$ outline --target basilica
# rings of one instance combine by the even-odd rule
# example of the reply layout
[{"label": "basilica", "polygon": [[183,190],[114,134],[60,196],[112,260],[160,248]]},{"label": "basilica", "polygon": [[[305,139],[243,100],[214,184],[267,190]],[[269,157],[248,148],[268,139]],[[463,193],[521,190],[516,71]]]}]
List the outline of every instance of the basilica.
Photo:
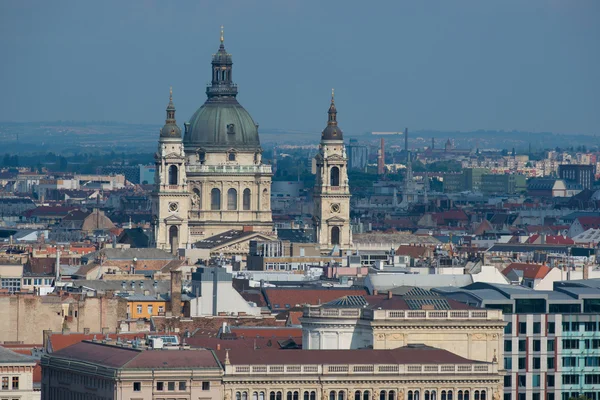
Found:
[{"label": "basilica", "polygon": [[[250,231],[264,234],[263,238],[274,238],[270,198],[272,172],[271,165],[263,163],[257,124],[237,100],[238,89],[232,78],[232,56],[225,50],[223,32],[221,31],[220,45],[211,62],[211,82],[206,90],[207,100],[183,126],[183,132],[176,122],[172,91],[166,111],[166,121],[160,132],[158,150],[155,155],[156,171],[153,209],[154,243],[157,248],[173,252],[179,249],[191,249],[197,243],[230,232],[243,232]],[[328,124],[322,135],[320,150],[317,156],[318,176],[315,192],[315,211],[314,224],[316,239],[323,251],[339,248],[351,248],[351,238],[349,212],[349,190],[346,169],[347,160],[341,131],[337,125],[335,103],[332,95]]]}]

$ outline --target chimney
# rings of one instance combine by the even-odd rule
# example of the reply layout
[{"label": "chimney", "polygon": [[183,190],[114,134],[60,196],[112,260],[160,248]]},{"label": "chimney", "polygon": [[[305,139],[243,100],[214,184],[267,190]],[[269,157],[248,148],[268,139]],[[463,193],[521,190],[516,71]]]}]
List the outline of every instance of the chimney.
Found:
[{"label": "chimney", "polygon": [[171,285],[170,304],[171,312],[174,317],[181,317],[181,301],[182,279],[182,271],[171,271]]},{"label": "chimney", "polygon": [[253,226],[243,226],[243,232],[252,232],[253,230]]},{"label": "chimney", "polygon": [[373,290],[373,295],[377,296],[378,294],[378,290],[376,289]]},{"label": "chimney", "polygon": [[217,345],[217,349],[218,351],[221,350],[221,346],[219,342]]},{"label": "chimney", "polygon": [[588,265],[583,265],[583,279],[585,280],[589,279],[589,273],[592,266]]},{"label": "chimney", "polygon": [[84,328],[83,332],[85,335],[89,335],[90,333],[90,328]]},{"label": "chimney", "polygon": [[390,299],[392,299],[393,294],[391,290],[389,290],[387,294],[387,298]]},{"label": "chimney", "polygon": [[68,328],[63,328],[62,330],[62,334],[65,335],[69,335],[70,333],[70,329]]}]

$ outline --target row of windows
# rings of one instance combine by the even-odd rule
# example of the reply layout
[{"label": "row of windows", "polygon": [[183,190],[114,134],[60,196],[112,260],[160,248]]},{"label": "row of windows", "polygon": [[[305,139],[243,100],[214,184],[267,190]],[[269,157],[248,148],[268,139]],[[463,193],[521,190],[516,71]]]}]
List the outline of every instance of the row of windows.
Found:
[{"label": "row of windows", "polygon": [[[272,391],[268,392],[268,400],[284,400],[284,395],[286,400],[300,400],[301,395],[303,400],[316,400],[317,395],[316,391]],[[267,392],[261,391],[255,391],[251,393],[244,391],[237,391],[235,394],[235,400],[249,400],[250,395],[252,400],[266,400]],[[379,392],[379,400],[396,400],[398,393],[394,390],[383,390]],[[347,400],[345,390],[331,390],[329,393],[329,400]],[[368,390],[358,390],[354,392],[354,400],[371,400],[371,392]],[[426,390],[422,392],[423,394],[423,400],[438,400],[436,390]],[[420,400],[421,390],[409,390],[407,393],[407,400]],[[453,390],[442,390],[440,393],[440,400],[453,400]],[[475,390],[473,393],[473,400],[486,400],[486,390]],[[471,400],[469,391],[457,390],[457,400]]]},{"label": "row of windows", "polygon": [[19,388],[19,377],[17,376],[10,377],[8,376],[3,376],[1,379],[1,390],[18,390]]},{"label": "row of windows", "polygon": [[[562,339],[562,349],[567,350],[579,349],[583,348],[588,349],[600,349],[600,339]],[[531,341],[533,353],[541,351],[541,339],[535,339]],[[518,339],[518,351],[523,352],[527,350],[527,339]],[[504,352],[512,352],[513,348],[512,339],[508,339],[504,341]],[[553,352],[555,347],[555,339],[547,339],[547,345],[546,347],[548,352]]]},{"label": "row of windows", "polygon": [[[581,395],[585,396],[586,400],[600,400],[600,394],[593,392],[563,392],[561,396],[561,400],[566,400],[577,399]],[[541,393],[531,393],[531,400],[542,400]],[[546,393],[545,400],[555,400],[555,393]],[[519,400],[527,400],[527,393],[518,393],[517,398]],[[512,397],[510,393],[505,393],[503,398],[506,400],[512,400]]]},{"label": "row of windows", "polygon": [[[187,391],[187,381],[181,381],[177,382],[173,381],[164,382],[159,380],[156,384],[156,391],[175,391],[176,389],[180,391]],[[133,391],[137,392],[141,391],[141,382],[133,382]],[[202,390],[205,391],[210,390],[210,382],[202,382]]]},{"label": "row of windows", "polygon": [[39,278],[24,278],[23,281],[23,285],[26,286],[31,286],[32,284],[36,286],[44,285],[48,286],[52,284],[52,279],[48,279],[44,278],[45,279]]},{"label": "row of windows", "polygon": [[[583,375],[573,374],[562,374],[562,385],[578,385],[582,380],[586,385],[595,384],[600,384],[600,374],[587,374]],[[541,377],[539,374],[531,375],[532,381],[531,386],[535,388],[540,387]],[[517,375],[518,387],[527,387],[527,375]],[[555,375],[548,374],[546,377],[546,386],[550,388],[555,387]],[[512,375],[506,375],[504,378],[504,387],[512,387]]]},{"label": "row of windows", "polygon": [[[231,187],[227,192],[227,210],[238,210],[238,197],[237,190]],[[211,191],[211,210],[221,210],[222,205],[221,202],[221,191],[217,188],[213,188]],[[250,189],[246,188],[243,192],[242,205],[242,210],[251,210],[251,193]],[[267,196],[268,192],[266,188],[263,191],[263,196]],[[198,189],[194,189],[195,192]]]},{"label": "row of windows", "polygon": [[[571,356],[562,357],[562,367],[600,367],[600,357],[596,356],[579,357]],[[532,365],[530,369],[535,370],[541,369],[541,357],[532,357]],[[504,357],[504,368],[508,371],[513,369],[512,357]],[[546,357],[547,370],[551,370],[556,368],[554,357]],[[518,369],[523,370],[527,368],[526,357],[518,357]]]},{"label": "row of windows", "polygon": [[[598,322],[594,321],[589,321],[587,322],[562,322],[562,328],[563,332],[579,332],[583,326],[583,331],[590,332],[595,332],[600,330],[600,326]],[[507,334],[518,334],[522,335],[527,334],[528,322],[518,322],[518,332],[513,332],[513,325],[511,321],[504,327],[504,332]],[[541,322],[533,322],[532,327],[532,334],[541,334],[542,329]],[[556,329],[555,322],[547,322],[546,328],[548,334],[555,334]]]},{"label": "row of windows", "polygon": [[[147,312],[149,315],[153,315],[153,313],[154,309],[152,304],[148,304],[150,305],[147,305]],[[141,304],[137,304],[136,306],[136,310],[138,314],[144,313],[143,312],[143,305]],[[166,310],[164,310],[164,306],[160,305],[159,307],[158,305],[158,313],[162,313]]]}]

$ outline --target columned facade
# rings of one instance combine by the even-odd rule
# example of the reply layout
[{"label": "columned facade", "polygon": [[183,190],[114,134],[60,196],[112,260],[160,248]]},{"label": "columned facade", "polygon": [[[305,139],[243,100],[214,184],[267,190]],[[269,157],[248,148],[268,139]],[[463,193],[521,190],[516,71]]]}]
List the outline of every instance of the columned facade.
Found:
[{"label": "columned facade", "polygon": [[316,165],[316,179],[314,191],[314,211],[313,220],[316,238],[316,242],[320,244],[321,252],[329,252],[336,247],[341,250],[348,250],[352,248],[352,236],[350,224],[350,194],[347,170],[347,157],[342,132],[337,123],[337,112],[332,91],[331,103],[328,113],[328,123],[322,134],[319,152],[315,157]]}]

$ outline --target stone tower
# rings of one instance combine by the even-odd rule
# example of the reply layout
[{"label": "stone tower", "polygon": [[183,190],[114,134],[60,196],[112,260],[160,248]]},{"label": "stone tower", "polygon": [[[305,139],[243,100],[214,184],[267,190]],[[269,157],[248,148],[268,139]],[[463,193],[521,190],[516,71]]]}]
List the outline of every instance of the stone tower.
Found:
[{"label": "stone tower", "polygon": [[328,113],[328,123],[322,134],[319,151],[315,158],[316,164],[316,179],[314,191],[314,211],[313,220],[316,238],[316,242],[320,244],[321,252],[329,252],[336,246],[342,250],[352,249],[352,236],[350,224],[350,194],[348,182],[346,149],[344,145],[342,132],[337,123],[337,112],[334,100],[334,93],[332,89],[331,103]]},{"label": "stone tower", "polygon": [[154,220],[154,240],[157,248],[176,253],[178,249],[188,248],[189,242],[188,216],[190,200],[190,194],[187,187],[185,156],[181,133],[181,129],[177,126],[175,118],[175,108],[173,103],[171,90],[169,103],[166,110],[167,114],[165,124],[160,131],[158,150],[155,156],[156,170],[155,189],[152,195],[153,199],[152,203]]}]

